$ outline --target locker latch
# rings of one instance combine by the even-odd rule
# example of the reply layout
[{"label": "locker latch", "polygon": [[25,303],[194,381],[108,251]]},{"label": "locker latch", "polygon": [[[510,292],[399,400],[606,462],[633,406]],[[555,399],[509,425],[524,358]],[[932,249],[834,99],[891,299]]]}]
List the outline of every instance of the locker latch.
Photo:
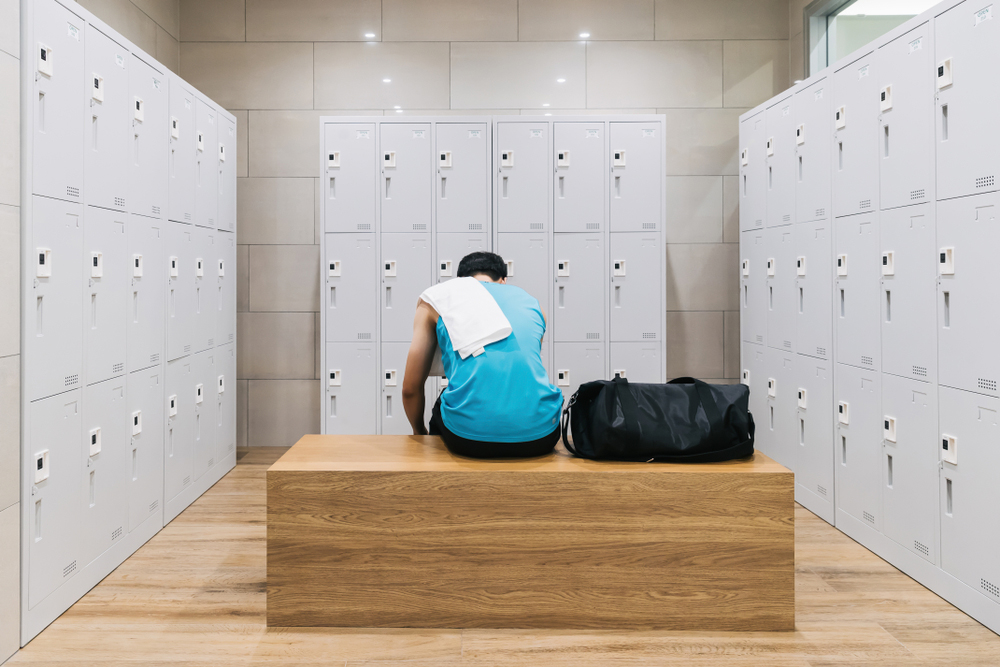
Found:
[{"label": "locker latch", "polygon": [[614,260],[613,265],[613,275],[616,277],[622,277],[626,276],[626,260]]},{"label": "locker latch", "polygon": [[749,149],[745,148],[741,151],[741,166],[747,166],[748,164],[748,150]]},{"label": "locker latch", "polygon": [[846,106],[840,106],[835,113],[835,124],[837,130],[846,128]]},{"label": "locker latch", "polygon": [[567,149],[563,151],[558,151],[557,156],[557,167],[562,168],[568,168],[570,165],[570,153]]},{"label": "locker latch", "polygon": [[36,252],[37,261],[36,270],[36,277],[44,278],[51,277],[51,250],[46,248],[38,248]]},{"label": "locker latch", "polygon": [[884,441],[895,443],[897,441],[896,436],[896,418],[885,416],[883,421]]},{"label": "locker latch", "polygon": [[798,408],[803,409],[807,409],[807,390],[804,388],[799,388],[798,391],[797,402],[798,400]]},{"label": "locker latch", "polygon": [[384,273],[385,277],[396,277],[397,273],[396,260],[390,260],[385,262],[384,263]]},{"label": "locker latch", "polygon": [[91,429],[89,433],[89,456],[93,457],[100,453],[101,449],[101,427],[96,427],[98,428]]},{"label": "locker latch", "polygon": [[48,479],[50,470],[49,465],[49,450],[45,449],[35,454],[34,483],[39,483]]},{"label": "locker latch", "polygon": [[894,275],[894,251],[888,251],[882,254],[882,264],[881,268],[883,276],[890,276]]},{"label": "locker latch", "polygon": [[615,369],[613,372],[613,377],[618,378],[627,379],[627,374],[625,369]]},{"label": "locker latch", "polygon": [[144,120],[144,101],[140,98],[137,95],[134,99],[134,118],[136,121],[143,122]]},{"label": "locker latch", "polygon": [[219,146],[219,154],[218,152],[220,162],[225,162],[226,158],[225,152],[225,148],[224,144],[220,143]]},{"label": "locker latch", "polygon": [[39,43],[39,57],[37,67],[40,73],[49,77],[53,76],[52,53],[52,49],[41,43]]},{"label": "locker latch", "polygon": [[842,254],[837,256],[837,276],[847,276],[847,254]]},{"label": "locker latch", "polygon": [[806,276],[806,256],[799,256],[796,261],[796,266],[797,276]]},{"label": "locker latch", "polygon": [[766,146],[766,156],[774,156],[773,137],[767,139]]},{"label": "locker latch", "polygon": [[198,132],[197,137],[197,149],[200,153],[204,151],[204,137],[202,132]]},{"label": "locker latch", "polygon": [[776,380],[773,378],[768,378],[767,387],[767,393],[768,397],[772,397],[772,398],[776,396]]},{"label": "locker latch", "polygon": [[175,117],[171,117],[171,137],[174,139],[179,139],[179,120]]},{"label": "locker latch", "polygon": [[168,397],[168,417],[172,417],[177,415],[177,408],[178,410],[177,401],[177,395],[172,395]]},{"label": "locker latch", "polygon": [[341,386],[341,369],[330,369],[328,376],[328,386],[332,387],[337,386],[337,387]]},{"label": "locker latch", "polygon": [[142,428],[142,421],[141,410],[132,413],[132,434],[133,436],[141,434]]},{"label": "locker latch", "polygon": [[957,466],[957,437],[944,434],[942,436],[942,455],[943,461]]},{"label": "locker latch", "polygon": [[223,394],[225,390],[225,380],[224,375],[220,375],[217,379],[217,394]]},{"label": "locker latch", "polygon": [[939,259],[940,275],[954,275],[955,271],[954,266],[954,247],[948,247],[946,248],[942,248],[939,253]]},{"label": "locker latch", "polygon": [[225,275],[224,260],[220,259],[218,263],[218,276],[220,277],[224,277]]},{"label": "locker latch", "polygon": [[625,150],[618,150],[614,152],[613,159],[613,167],[625,167],[626,163]]},{"label": "locker latch", "polygon": [[750,379],[751,375],[749,369],[744,369],[742,372],[742,384],[743,384],[749,387],[750,385]]},{"label": "locker latch", "polygon": [[384,382],[386,387],[393,387],[397,386],[397,371],[394,369],[387,369],[384,374]]},{"label": "locker latch", "polygon": [[444,168],[452,168],[452,155],[451,151],[441,151],[439,155],[439,167]]},{"label": "locker latch", "polygon": [[557,386],[570,386],[570,371],[567,369],[561,369],[557,371]]},{"label": "locker latch", "polygon": [[557,263],[557,277],[570,277],[570,260],[559,260]]},{"label": "locker latch", "polygon": [[328,168],[340,168],[341,164],[339,151],[334,151],[328,154]]},{"label": "locker latch", "polygon": [[750,273],[749,259],[744,259],[742,262],[742,273],[743,277],[749,277]]},{"label": "locker latch", "polygon": [[133,277],[143,277],[143,258],[142,254],[133,254]]},{"label": "locker latch", "polygon": [[769,277],[775,277],[775,262],[774,258],[769,258],[766,265],[767,275]]},{"label": "locker latch", "polygon": [[939,90],[951,85],[953,81],[952,78],[952,58],[948,58],[937,65],[937,89]]},{"label": "locker latch", "polygon": [[341,261],[337,260],[329,262],[328,275],[330,277],[341,277]]},{"label": "locker latch", "polygon": [[796,145],[803,145],[805,141],[804,130],[804,124],[800,124],[796,129]]},{"label": "locker latch", "polygon": [[102,102],[104,101],[104,78],[95,73],[94,72],[93,77],[92,99],[95,101]]},{"label": "locker latch", "polygon": [[91,252],[91,278],[99,278],[103,277],[103,253],[99,252]]},{"label": "locker latch", "polygon": [[203,260],[202,258],[196,258],[196,277],[204,277],[204,273]]},{"label": "locker latch", "polygon": [[507,150],[509,151],[502,151],[501,156],[501,168],[512,168],[514,165],[514,158],[513,151]]},{"label": "locker latch", "polygon": [[884,112],[892,109],[892,85],[887,85],[880,91],[880,111]]},{"label": "locker latch", "polygon": [[838,405],[838,420],[840,424],[849,425],[849,405],[846,401],[841,401]]},{"label": "locker latch", "polygon": [[202,404],[204,396],[203,386],[202,382],[196,385],[195,390],[196,395],[195,398],[195,404]]},{"label": "locker latch", "polygon": [[388,151],[383,154],[383,166],[387,168],[396,168],[396,155],[395,151]]},{"label": "locker latch", "polygon": [[440,277],[452,277],[452,260],[442,260],[440,263]]},{"label": "locker latch", "polygon": [[169,273],[170,277],[175,278],[179,277],[178,262],[178,257],[170,257],[169,262]]}]

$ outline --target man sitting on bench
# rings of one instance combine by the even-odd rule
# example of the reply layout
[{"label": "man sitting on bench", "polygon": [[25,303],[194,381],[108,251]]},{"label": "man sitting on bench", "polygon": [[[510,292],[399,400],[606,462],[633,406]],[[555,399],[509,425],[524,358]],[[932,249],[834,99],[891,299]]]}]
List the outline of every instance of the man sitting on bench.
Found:
[{"label": "man sitting on bench", "polygon": [[462,258],[457,271],[458,278],[472,277],[480,282],[509,321],[511,334],[465,357],[455,350],[444,319],[423,297],[418,303],[403,383],[403,402],[405,411],[416,436],[429,434],[423,423],[425,404],[424,388],[438,346],[448,384],[435,403],[430,423],[430,435],[440,435],[451,453],[474,458],[520,458],[542,456],[552,451],[560,436],[559,419],[563,401],[561,391],[550,383],[540,353],[546,322],[538,301],[520,288],[506,283],[507,267],[501,256],[486,252],[476,252]]}]

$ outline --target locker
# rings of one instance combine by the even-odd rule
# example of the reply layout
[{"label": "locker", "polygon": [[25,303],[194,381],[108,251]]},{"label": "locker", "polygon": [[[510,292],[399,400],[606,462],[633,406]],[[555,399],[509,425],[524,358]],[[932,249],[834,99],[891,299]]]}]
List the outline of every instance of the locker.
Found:
[{"label": "locker", "polygon": [[215,338],[219,318],[217,305],[219,288],[218,281],[218,259],[222,253],[217,239],[221,233],[213,229],[193,228],[195,257],[188,268],[194,272],[194,297],[193,312],[194,330],[192,351],[197,352],[214,347],[216,343]]},{"label": "locker", "polygon": [[833,309],[832,224],[829,220],[798,224],[794,229],[795,254],[793,267],[796,273],[796,308],[795,348],[798,353],[829,360],[832,353]]},{"label": "locker", "polygon": [[[129,210],[134,213],[158,218],[162,217],[167,205],[168,133],[163,131],[168,125],[169,111],[168,86],[166,76],[159,70],[133,54],[129,62],[129,98],[132,113],[126,116],[126,121],[131,128],[131,134],[126,138],[130,145],[128,149],[128,190],[127,201]],[[142,103],[142,119],[137,118],[134,113],[137,97]]]},{"label": "locker", "polygon": [[436,250],[436,262],[433,269],[434,279],[438,283],[446,281],[458,276],[458,270],[461,260],[468,254],[490,250],[487,233],[470,232],[463,234],[435,234]]},{"label": "locker", "polygon": [[86,206],[84,213],[84,261],[82,269],[83,289],[81,295],[84,305],[84,378],[87,385],[124,374],[126,358],[126,319],[129,261],[127,257],[126,224],[129,214]]},{"label": "locker", "polygon": [[165,341],[165,306],[167,274],[164,254],[166,223],[141,216],[132,215],[126,231],[127,243],[125,277],[127,284],[125,298],[127,305],[126,328],[127,371],[132,371],[160,363]]},{"label": "locker", "polygon": [[228,232],[220,232],[215,235],[216,242],[215,265],[206,266],[206,271],[212,272],[213,276],[212,281],[216,287],[216,329],[214,340],[217,346],[235,342],[236,322],[236,285],[237,257],[236,234]]},{"label": "locker", "polygon": [[936,176],[937,198],[944,199],[996,190],[1000,167],[1000,133],[995,122],[995,111],[1000,105],[1000,91],[993,83],[1000,68],[1000,25],[994,18],[995,9],[991,5],[966,0],[935,18],[935,55],[937,100],[935,113],[936,143]]},{"label": "locker", "polygon": [[488,231],[490,214],[490,172],[489,131],[486,123],[437,123],[435,160],[437,176],[436,232],[447,233]]},{"label": "locker", "polygon": [[218,409],[217,387],[219,372],[219,368],[216,362],[217,350],[211,349],[193,355],[192,383],[181,390],[191,392],[194,411],[193,446],[193,477],[197,480],[215,465],[217,459]]},{"label": "locker", "polygon": [[795,212],[795,170],[796,158],[795,127],[792,114],[792,97],[789,96],[778,101],[767,109],[765,126],[766,130],[765,156],[766,168],[766,226],[775,227],[792,223]]},{"label": "locker", "polygon": [[936,380],[937,351],[935,306],[928,297],[936,291],[936,262],[935,233],[932,204],[927,203],[880,213],[882,290],[881,297],[882,370],[897,376],[932,382]]},{"label": "locker", "polygon": [[381,237],[381,335],[381,341],[408,341],[412,339],[414,317],[419,295],[433,284],[432,275],[431,235],[426,233],[382,234]]},{"label": "locker", "polygon": [[549,127],[548,123],[498,122],[496,126],[497,142],[495,161],[499,166],[497,170],[497,181],[494,187],[497,216],[497,231],[502,232],[538,232],[547,230],[550,211],[549,194],[551,169],[550,164]]},{"label": "locker", "polygon": [[755,439],[760,441],[761,447],[768,456],[793,471],[798,472],[798,449],[796,412],[798,389],[796,361],[797,354],[767,347],[764,353],[765,362],[764,369],[765,413],[761,422],[754,421],[757,427]]},{"label": "locker", "polygon": [[795,251],[795,229],[790,225],[766,230],[765,237],[767,250],[765,264],[767,298],[767,330],[766,339],[769,346],[789,352],[793,352],[795,348],[795,341],[797,310],[796,282],[797,278],[797,257]]},{"label": "locker", "polygon": [[220,113],[218,130],[219,136],[219,184],[217,228],[221,231],[236,232],[237,204],[237,130],[236,123]]},{"label": "locker", "polygon": [[195,260],[197,256],[194,227],[173,221],[166,224],[165,263],[165,272],[167,276],[166,342],[167,361],[171,361],[194,351],[196,316],[195,315],[196,301],[195,283],[196,273]]},{"label": "locker", "polygon": [[553,384],[563,391],[565,405],[582,383],[606,378],[605,361],[605,346],[603,342],[595,341],[591,342],[554,342],[554,353],[553,368],[555,377]]},{"label": "locker", "polygon": [[831,141],[830,131],[833,121],[829,90],[829,81],[824,77],[796,94],[793,101],[793,119],[796,141],[796,183],[795,202],[797,223],[823,219],[828,216],[831,205],[831,165],[830,161]]},{"label": "locker", "polygon": [[86,134],[84,191],[86,204],[122,211],[126,208],[127,182],[122,176],[128,165],[128,153],[131,97],[129,83],[129,51],[92,25],[85,42],[85,64]]},{"label": "locker", "polygon": [[196,364],[194,355],[170,361],[166,364],[164,392],[165,419],[164,434],[164,502],[168,503],[191,485],[194,466],[195,410],[195,378]]},{"label": "locker", "polygon": [[661,242],[659,233],[641,232],[615,232],[610,235],[611,253],[611,294],[610,317],[611,340],[618,342],[633,341],[661,340],[662,313],[665,305],[656,303],[658,290],[651,289],[661,281],[664,269],[661,265]]},{"label": "locker", "polygon": [[860,58],[838,70],[833,78],[833,119],[834,135],[832,181],[834,216],[839,217],[879,209],[879,156],[878,152],[879,112],[879,91],[874,52],[868,52]]},{"label": "locker", "polygon": [[591,232],[604,229],[605,189],[604,122],[554,122],[553,160],[555,164],[554,193],[554,231],[559,232]]},{"label": "locker", "polygon": [[837,426],[834,447],[836,479],[836,500],[837,508],[876,530],[881,530],[882,484],[882,454],[883,416],[881,409],[880,374],[876,371],[854,367],[838,363],[835,370],[834,418]]},{"label": "locker", "polygon": [[883,443],[884,454],[882,458],[883,500],[883,532],[900,545],[932,563],[938,563],[939,493],[939,468],[936,385],[925,382],[882,374]]},{"label": "locker", "polygon": [[195,96],[191,88],[177,76],[169,76],[169,119],[168,123],[169,135],[168,194],[169,209],[168,216],[170,221],[193,223],[195,215],[196,170],[197,154],[195,111]]},{"label": "locker", "polygon": [[323,128],[325,167],[324,195],[325,199],[325,232],[369,232],[375,230],[378,171],[374,123],[326,123]]},{"label": "locker", "polygon": [[[406,364],[410,342],[393,342],[381,344],[381,374],[378,379],[381,395],[379,407],[380,434],[408,435],[412,434],[412,430],[403,407],[402,395]],[[437,386],[437,378],[429,378],[425,384],[425,427],[429,421],[430,413],[437,396],[435,390]]]},{"label": "locker", "polygon": [[768,256],[764,229],[741,232],[741,296],[740,294],[742,341],[764,345],[767,328],[767,277],[766,264]]},{"label": "locker", "polygon": [[553,322],[554,340],[560,342],[600,341],[605,339],[605,279],[603,270],[596,269],[605,265],[603,236],[599,234],[574,234],[554,234],[555,301],[552,318]]},{"label": "locker", "polygon": [[217,415],[215,464],[217,464],[228,456],[235,456],[236,442],[237,435],[236,430],[236,351],[234,343],[215,348],[216,366],[216,374],[214,386],[208,390],[208,398],[216,402],[215,410]]},{"label": "locker", "polygon": [[163,498],[164,464],[164,366],[157,365],[128,375],[126,389],[129,446],[127,454],[128,518],[128,532],[132,531],[157,514]]},{"label": "locker", "polygon": [[122,376],[83,389],[83,429],[77,441],[83,448],[84,470],[76,482],[77,498],[83,509],[80,518],[81,555],[80,565],[85,567],[121,539],[128,529],[128,478],[130,418],[125,396],[126,378]]},{"label": "locker", "polygon": [[1000,246],[997,212],[1000,207],[1000,193],[987,193],[937,203],[938,294],[937,298],[938,376],[940,385],[997,396],[997,383],[1000,378],[1000,351],[995,344],[996,313],[1000,311],[1000,294],[995,287],[996,248]]},{"label": "locker", "polygon": [[84,20],[53,0],[39,0],[33,4],[34,17],[35,59],[34,93],[31,104],[34,116],[32,146],[32,193],[80,203],[84,184],[84,99],[91,99],[85,85]]},{"label": "locker", "polygon": [[219,200],[218,120],[216,111],[212,104],[201,99],[196,99],[196,112],[195,116],[196,134],[195,224],[202,227],[215,228],[217,223]]},{"label": "locker", "polygon": [[376,357],[376,342],[327,343],[326,348],[325,405],[324,410],[325,434],[375,434],[379,424],[377,412],[379,389],[376,384],[379,378]]},{"label": "locker", "polygon": [[374,234],[326,234],[326,293],[325,300],[327,341],[353,342],[375,340],[379,278]]},{"label": "locker", "polygon": [[381,232],[399,232],[430,231],[433,188],[432,184],[433,174],[431,127],[429,123],[380,124],[381,175]]},{"label": "locker", "polygon": [[881,260],[879,250],[878,213],[868,213],[835,220],[835,248],[834,271],[836,276],[834,301],[837,343],[837,362],[872,369],[880,369],[880,294]]},{"label": "locker", "polygon": [[617,375],[627,378],[629,382],[648,383],[660,383],[664,382],[662,353],[660,344],[653,342],[610,342],[610,377],[613,378]]},{"label": "locker", "polygon": [[611,159],[611,206],[610,231],[615,232],[630,232],[660,230],[662,217],[661,202],[662,181],[661,128],[659,122],[610,122]]},{"label": "locker", "polygon": [[833,373],[832,361],[796,355],[795,364],[797,381],[794,389],[796,393],[796,411],[795,438],[798,448],[795,458],[796,499],[808,509],[830,523],[834,522],[834,470]]},{"label": "locker", "polygon": [[880,147],[880,201],[883,210],[933,200],[934,166],[934,150],[929,140],[933,133],[934,102],[933,97],[934,65],[931,61],[933,54],[930,23],[926,22],[881,47],[878,52],[877,73],[881,113],[879,137]]},{"label": "locker", "polygon": [[761,112],[741,122],[739,131],[740,153],[740,188],[739,206],[741,231],[763,228],[766,215],[766,202],[765,181],[766,131],[765,114]]},{"label": "locker", "polygon": [[549,267],[551,253],[546,233],[498,233],[496,252],[506,261],[508,269],[507,283],[521,288],[537,299],[547,319],[551,314],[550,299],[552,288],[552,273]]},{"label": "locker", "polygon": [[81,390],[77,389],[31,403],[29,408],[30,430],[29,451],[23,460],[27,470],[26,484],[31,484],[30,506],[26,514],[28,518],[28,589],[24,593],[28,599],[28,609],[33,608],[86,565],[82,559],[80,521],[82,514],[78,484],[84,469],[84,456],[81,441],[82,417]]},{"label": "locker", "polygon": [[31,246],[26,250],[33,266],[25,266],[25,280],[31,280],[30,303],[24,305],[24,317],[29,322],[34,321],[35,335],[26,335],[24,343],[26,370],[26,399],[33,400],[81,385],[82,363],[83,308],[81,301],[83,290],[83,206],[36,196],[32,198]]},{"label": "locker", "polygon": [[768,368],[765,356],[767,348],[762,344],[743,341],[741,357],[741,383],[750,387],[749,410],[755,420],[756,432],[761,435],[755,438],[755,447],[767,455],[766,438],[762,437],[768,415],[767,396],[767,388]]}]

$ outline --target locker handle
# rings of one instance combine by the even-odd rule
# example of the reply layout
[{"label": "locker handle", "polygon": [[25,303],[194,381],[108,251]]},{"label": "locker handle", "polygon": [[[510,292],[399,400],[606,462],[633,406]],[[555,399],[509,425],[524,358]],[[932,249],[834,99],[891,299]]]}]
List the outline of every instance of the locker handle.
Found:
[{"label": "locker handle", "polygon": [[386,176],[388,177],[385,177],[385,197],[386,199],[390,199],[390,189],[391,177]]},{"label": "locker handle", "polygon": [[946,478],[946,516],[953,516],[953,483],[951,479]]},{"label": "locker handle", "polygon": [[615,177],[615,198],[621,198],[621,177],[617,175]]},{"label": "locker handle", "polygon": [[441,199],[446,199],[446,189],[447,177],[442,175],[441,180]]},{"label": "locker handle", "polygon": [[96,152],[98,149],[98,115],[92,115],[92,150]]},{"label": "locker handle", "polygon": [[38,296],[36,302],[36,336],[40,336],[44,335],[43,326],[43,296]]},{"label": "locker handle", "polygon": [[391,286],[386,286],[385,291],[385,306],[388,310],[392,308],[392,294],[391,290],[392,290]]},{"label": "locker handle", "polygon": [[948,141],[948,104],[941,104],[942,122],[942,141]]},{"label": "locker handle", "polygon": [[888,123],[884,127],[884,158],[888,158],[890,153],[889,144],[889,138],[890,132]]},{"label": "locker handle", "polygon": [[508,198],[508,177],[503,175],[502,180],[502,198]]},{"label": "locker handle", "polygon": [[950,328],[950,292],[943,292],[943,324],[944,328]]},{"label": "locker handle", "polygon": [[616,308],[621,308],[621,286],[616,284],[615,289],[614,303]]},{"label": "locker handle", "polygon": [[329,179],[329,197],[331,200],[336,199],[336,177],[332,176]]},{"label": "locker handle", "polygon": [[134,162],[135,166],[140,166],[140,136],[137,132],[134,135]]},{"label": "locker handle", "polygon": [[40,132],[45,133],[45,92],[39,90],[38,111],[38,128]]},{"label": "locker handle", "polygon": [[330,286],[330,308],[337,308],[336,299],[336,286]]},{"label": "locker handle", "polygon": [[565,190],[564,185],[565,177],[561,175],[558,177],[559,193],[559,198],[565,198]]},{"label": "locker handle", "polygon": [[558,286],[558,308],[565,308],[564,299],[564,294],[565,286]]}]

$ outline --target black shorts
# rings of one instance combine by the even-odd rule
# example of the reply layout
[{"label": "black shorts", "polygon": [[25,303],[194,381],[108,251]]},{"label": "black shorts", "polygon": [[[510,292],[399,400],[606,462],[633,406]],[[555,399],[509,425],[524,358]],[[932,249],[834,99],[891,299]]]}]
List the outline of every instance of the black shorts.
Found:
[{"label": "black shorts", "polygon": [[528,458],[544,456],[550,454],[560,439],[560,429],[558,425],[552,433],[540,439],[528,442],[491,442],[470,440],[457,435],[447,429],[441,417],[440,396],[434,404],[428,434],[440,436],[451,453],[464,457],[485,459],[504,458]]}]

